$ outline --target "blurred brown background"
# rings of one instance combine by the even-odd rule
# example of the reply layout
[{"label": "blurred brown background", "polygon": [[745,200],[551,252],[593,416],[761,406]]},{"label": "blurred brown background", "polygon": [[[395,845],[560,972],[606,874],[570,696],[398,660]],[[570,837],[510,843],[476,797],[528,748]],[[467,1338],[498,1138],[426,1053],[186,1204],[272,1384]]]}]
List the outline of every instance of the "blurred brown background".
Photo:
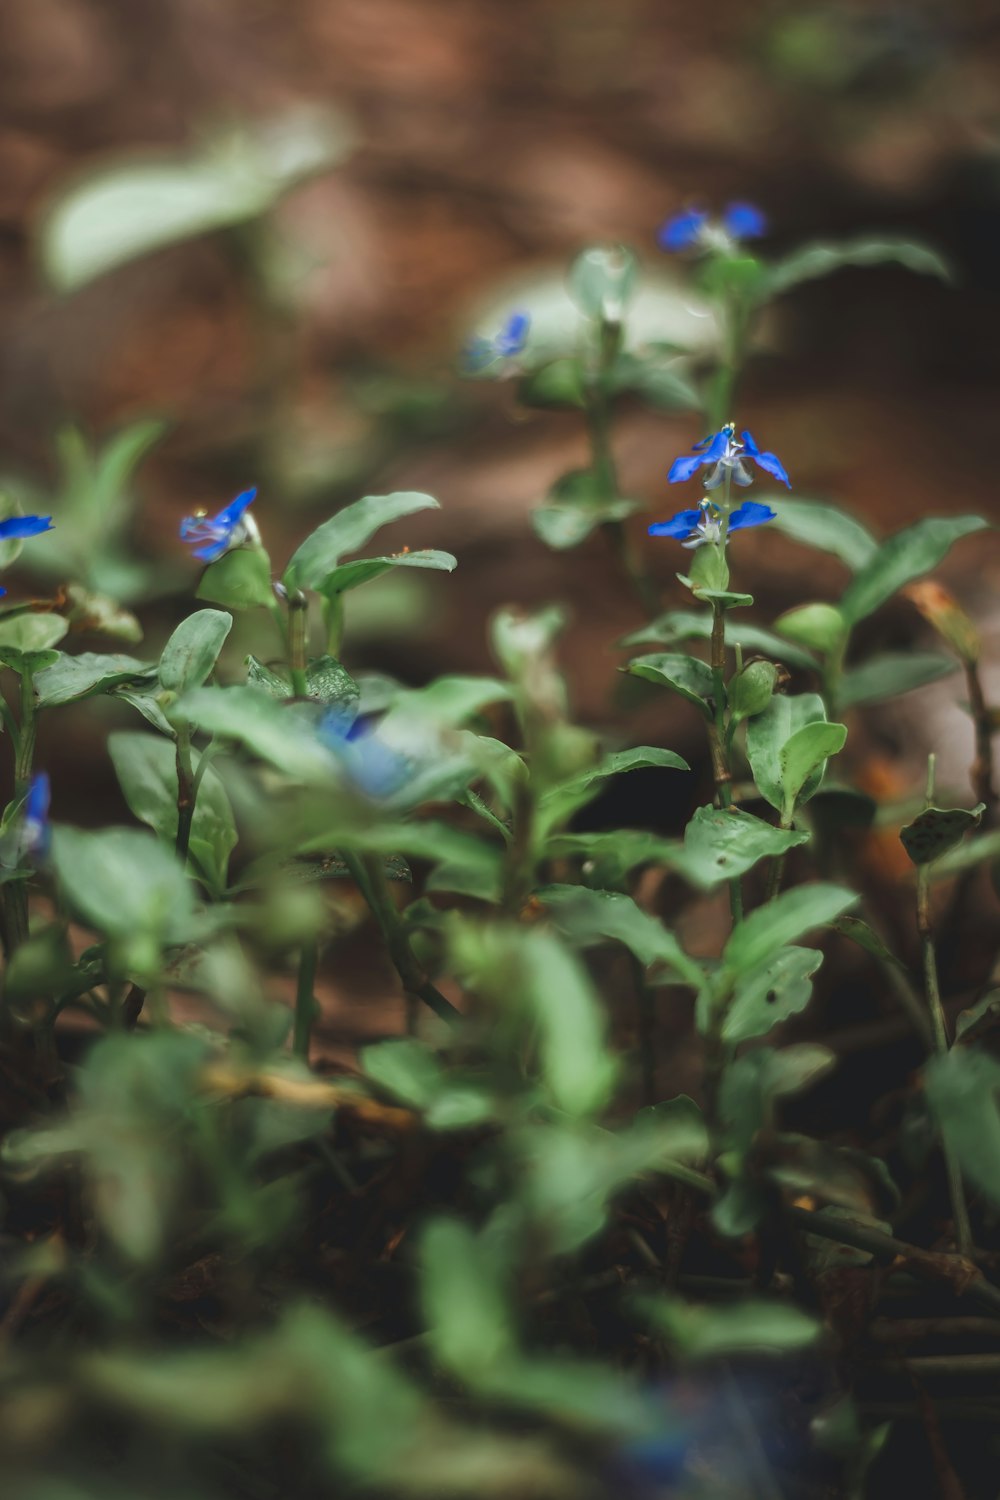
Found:
[{"label": "blurred brown background", "polygon": [[[745,384],[738,418],[784,458],[799,494],[837,499],[883,530],[930,511],[993,507],[1000,252],[1000,7],[995,3],[671,3],[660,0],[166,0],[5,0],[0,86],[0,446],[6,471],[51,477],[53,432],[69,419],[97,437],[147,412],[167,416],[172,427],[138,474],[137,550],[176,567],[175,582],[143,615],[152,644],[187,605],[193,574],[176,538],[179,516],[259,482],[258,517],[276,554],[344,500],[396,487],[429,489],[444,505],[397,540],[455,550],[461,566],[410,613],[359,602],[348,644],[359,659],[413,678],[486,666],[485,619],[499,602],[557,596],[573,606],[582,627],[567,650],[581,712],[601,719],[615,675],[608,643],[637,620],[596,536],[579,553],[549,553],[532,534],[527,514],[555,477],[585,453],[576,417],[518,413],[510,385],[463,386],[453,367],[468,317],[523,275],[561,267],[587,240],[624,241],[656,264],[655,228],[684,203],[753,199],[771,216],[773,252],[810,237],[842,238],[872,228],[925,237],[956,263],[956,288],[894,268],[845,272],[785,298]],[[333,107],[356,141],[340,165],[285,196],[254,243],[224,232],[158,251],[61,298],[45,288],[36,250],[46,203],[80,175],[127,157],[189,148],[205,130],[277,117],[296,106]],[[663,481],[669,461],[698,435],[695,416],[625,411],[618,436],[624,488],[662,515],[677,508]],[[841,568],[772,535],[754,534],[741,553],[764,608],[799,601],[808,572],[819,592],[841,586]],[[967,545],[946,572],[980,614],[990,603],[1000,566],[994,544]],[[921,628],[906,604],[878,625],[898,645]],[[661,544],[653,554],[670,603],[677,558]]]}]

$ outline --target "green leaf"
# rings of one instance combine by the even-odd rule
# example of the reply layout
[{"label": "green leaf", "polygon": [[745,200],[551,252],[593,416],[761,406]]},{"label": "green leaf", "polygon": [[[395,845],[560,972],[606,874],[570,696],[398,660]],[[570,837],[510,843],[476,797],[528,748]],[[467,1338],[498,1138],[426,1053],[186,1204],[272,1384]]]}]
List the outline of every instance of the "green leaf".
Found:
[{"label": "green leaf", "polygon": [[800,800],[805,800],[806,787],[814,791],[825,770],[827,760],[842,749],[847,737],[845,725],[822,722],[813,722],[804,725],[789,738],[781,749],[778,756],[785,802],[785,813],[790,814]]},{"label": "green leaf", "polygon": [[206,568],[201,577],[195,596],[233,609],[245,609],[270,606],[274,598],[270,562],[266,554],[257,547],[239,547],[225,554]]},{"label": "green leaf", "polygon": [[858,900],[856,893],[827,883],[814,883],[786,891],[753,912],[735,929],[723,952],[723,965],[736,976],[747,975],[770,962],[779,950],[815,928],[830,924]]},{"label": "green leaf", "polygon": [[[619,643],[624,648],[648,643],[672,646],[686,640],[709,640],[712,632],[712,617],[704,611],[678,611],[669,612],[622,639]],[[803,650],[770,631],[741,619],[727,622],[727,642],[731,645],[739,644],[746,655],[756,652],[793,667],[816,668],[816,657],[809,651]]]},{"label": "green leaf", "polygon": [[920,243],[903,238],[863,236],[840,244],[820,242],[802,247],[769,266],[758,291],[758,300],[765,301],[784,293],[805,281],[824,277],[846,267],[863,267],[886,264],[896,264],[917,273],[934,275],[947,282],[952,280],[952,274],[946,261],[935,251]]},{"label": "green leaf", "polygon": [[883,962],[889,963],[906,973],[906,967],[888,947],[878,934],[865,922],[860,919],[849,916],[841,916],[833,925],[834,929],[855,943],[870,955]]},{"label": "green leaf", "polygon": [[568,287],[571,298],[587,318],[620,322],[635,289],[638,267],[634,256],[624,245],[610,247],[598,246],[586,249],[574,261],[569,274]]},{"label": "green leaf", "polygon": [[57,661],[34,676],[34,685],[40,707],[51,707],[83,699],[94,693],[106,692],[122,684],[155,678],[156,666],[122,654],[82,653],[76,656],[60,654]]},{"label": "green leaf", "polygon": [[159,678],[163,689],[179,694],[190,688],[202,687],[214,669],[219,655],[232,627],[233,619],[229,613],[212,609],[198,610],[183,620],[173,632],[163,649],[159,666]]},{"label": "green leaf", "polygon": [[639,908],[631,897],[622,893],[568,885],[548,885],[540,888],[535,895],[549,913],[558,929],[575,943],[586,948],[607,939],[620,942],[631,950],[645,968],[663,968],[684,982],[699,990],[704,982],[704,974],[699,963],[686,954],[674,934],[657,918]]},{"label": "green leaf", "polygon": [[147,683],[134,684],[127,682],[110,689],[112,696],[120,699],[132,706],[158,731],[171,738],[175,737],[175,732],[159,703],[160,689],[158,681]]},{"label": "green leaf", "polygon": [[261,689],[278,700],[287,700],[295,695],[290,679],[282,672],[276,671],[251,654],[244,659],[247,670],[247,685]]},{"label": "green leaf", "polygon": [[1000,1204],[1000,1063],[982,1049],[955,1045],[945,1055],[930,1059],[925,1070],[926,1097],[946,1143],[957,1158],[963,1174],[993,1205]]},{"label": "green leaf", "polygon": [[837,557],[854,573],[871,562],[878,548],[877,541],[862,523],[849,513],[833,505],[810,500],[788,498],[780,494],[760,496],[776,513],[776,518],[770,525],[801,544],[829,553]]},{"label": "green leaf", "polygon": [[978,516],[966,516],[925,519],[897,533],[882,543],[874,556],[852,581],[840,602],[840,610],[851,627],[872,613],[908,583],[931,571],[941,562],[955,542],[989,527],[989,522]]},{"label": "green leaf", "polygon": [[[142,733],[121,731],[108,736],[108,750],[126,801],[133,814],[152,829],[166,846],[173,849],[178,823],[176,752],[172,742]],[[204,874],[212,892],[220,896],[226,889],[229,857],[238,839],[231,806],[222,782],[213,769],[208,767],[200,783],[191,828],[189,851],[192,859]],[[201,756],[192,750],[192,764],[196,770]]]},{"label": "green leaf", "polygon": [[69,628],[67,620],[59,614],[26,613],[0,620],[0,652],[14,652],[23,654],[40,653],[48,651],[64,638]]},{"label": "green leaf", "polygon": [[427,494],[407,491],[366,497],[351,504],[316,529],[293,554],[284,573],[284,584],[288,589],[303,588],[323,589],[344,555],[361,549],[382,526],[420,511],[439,507],[438,502]]},{"label": "green leaf", "polygon": [[957,844],[941,858],[936,859],[930,874],[932,880],[946,879],[984,862],[1000,858],[1000,830],[993,830],[967,842]]},{"label": "green leaf", "polygon": [[554,550],[567,550],[580,544],[599,526],[610,521],[621,521],[640,508],[638,502],[625,499],[615,499],[596,503],[581,504],[571,502],[543,504],[532,512],[531,521],[534,530],[539,539]]},{"label": "green leaf", "polygon": [[618,1071],[616,1060],[606,1045],[606,1017],[590,977],[578,957],[551,932],[508,925],[488,925],[464,921],[455,923],[448,936],[455,973],[496,1010],[498,1020],[507,1020],[521,1012],[522,1022],[535,1028],[535,1048],[542,1080],[553,1105],[574,1117],[593,1115],[608,1103]]},{"label": "green leaf", "polygon": [[450,572],[457,568],[457,560],[451,553],[430,549],[403,552],[364,559],[339,565],[327,577],[321,589],[327,598],[342,594],[384,574],[389,570],[401,567]]},{"label": "green leaf", "polygon": [[110,270],[168,245],[256,218],[299,181],[333,166],[351,146],[351,131],[331,110],[286,111],[285,115],[254,131],[229,132],[210,140],[196,153],[122,162],[87,175],[57,198],[43,222],[41,251],[45,273],[58,292],[72,291]]},{"label": "green leaf", "polygon": [[361,1048],[359,1061],[363,1075],[391,1097],[417,1110],[424,1110],[430,1107],[445,1086],[444,1070],[436,1055],[424,1044],[412,1038],[397,1038]]},{"label": "green leaf", "polygon": [[712,889],[722,882],[744,874],[762,859],[779,857],[790,849],[807,843],[810,835],[804,831],[779,829],[744,811],[732,808],[727,810],[705,806],[697,808],[686,828],[682,854],[675,857],[674,862],[685,878],[705,890]]},{"label": "green leaf", "polygon": [[[1000,1020],[1000,991],[992,990],[973,1005],[959,1013],[955,1025],[955,1039],[967,1043],[984,1036],[995,1030]],[[22,950],[18,950],[15,959],[20,956]]]},{"label": "green leaf", "polygon": [[775,621],[775,629],[779,634],[804,645],[826,656],[837,650],[846,636],[847,626],[841,614],[834,606],[820,602],[801,606],[785,613]]},{"label": "green leaf", "polygon": [[674,355],[665,358],[661,353],[651,351],[647,353],[622,352],[618,355],[608,377],[609,388],[613,393],[634,392],[655,408],[671,410],[684,409],[698,409],[701,403],[697,389]]},{"label": "green leaf", "polygon": [[[805,725],[825,721],[825,705],[818,694],[810,693],[793,696],[774,696],[765,710],[747,722],[746,739],[747,754],[756,784],[762,796],[780,813],[785,805],[784,776],[781,755],[787,743]],[[805,800],[816,790],[822,778],[817,774],[807,782],[803,790]]]},{"label": "green leaf", "polygon": [[694,1304],[677,1297],[661,1294],[636,1298],[636,1304],[658,1336],[666,1340],[676,1358],[686,1363],[709,1361],[745,1354],[759,1356],[784,1356],[812,1346],[823,1337],[823,1326],[818,1320],[789,1303],[755,1298],[727,1302],[724,1307]]},{"label": "green leaf", "polygon": [[730,1155],[738,1166],[751,1149],[761,1130],[772,1131],[776,1100],[800,1092],[836,1065],[836,1056],[827,1048],[813,1043],[800,1043],[777,1050],[768,1046],[756,1047],[731,1060],[724,1072],[720,1087],[719,1113]]},{"label": "green leaf", "polygon": [[714,691],[712,672],[707,664],[689,656],[673,653],[659,653],[636,658],[627,664],[623,670],[631,675],[668,687],[690,702],[699,707],[706,717],[711,717],[710,701]]},{"label": "green leaf", "polygon": [[844,708],[885,701],[927,685],[957,671],[959,663],[954,659],[939,654],[907,651],[880,653],[859,666],[850,668],[842,676],[838,691],[838,703]]},{"label": "green leaf", "polygon": [[360,689],[355,679],[339,661],[327,654],[309,662],[306,672],[307,697],[330,707],[336,707],[343,716],[353,721],[357,714],[360,697]]},{"label": "green leaf", "polygon": [[583,376],[579,358],[563,357],[541,366],[524,377],[518,385],[518,398],[522,405],[540,408],[578,408],[584,405]]},{"label": "green leaf", "polygon": [[590,833],[554,833],[547,841],[546,851],[550,858],[579,858],[585,861],[583,879],[588,887],[596,889],[613,889],[621,886],[633,871],[643,865],[672,863],[677,847],[676,843],[642,830],[625,829]]},{"label": "green leaf", "polygon": [[326,780],[333,774],[333,760],[316,737],[313,720],[305,705],[279,703],[265,692],[250,686],[204,687],[191,690],[178,700],[175,711],[190,723],[213,735],[237,741],[261,758],[294,777]]},{"label": "green leaf", "polygon": [[495,1368],[514,1356],[513,1317],[509,1301],[509,1274],[499,1253],[502,1248],[485,1233],[478,1234],[454,1218],[435,1218],[424,1228],[420,1244],[420,1300],[433,1356],[452,1374],[476,1388],[488,1383]]},{"label": "green leaf", "polygon": [[[135,940],[148,936],[158,942],[181,941],[189,939],[193,902],[192,888],[180,864],[155,836],[144,831],[124,828],[110,828],[92,832],[61,826],[53,830],[52,859],[65,899],[82,920],[103,935],[120,941],[132,957],[141,951]],[[145,972],[155,975],[155,962]]]},{"label": "green leaf", "polygon": [[822,963],[823,953],[812,949],[790,946],[780,950],[771,961],[739,982],[726,1012],[722,1030],[723,1040],[731,1046],[764,1035],[791,1015],[798,1014],[808,1005],[812,992],[812,977]]},{"label": "green leaf", "polygon": [[539,800],[538,833],[543,838],[552,830],[567,822],[572,815],[599,794],[605,781],[617,775],[640,769],[659,768],[690,771],[688,763],[675,752],[657,747],[642,746],[605,755],[594,765],[574,775],[545,791]]},{"label": "green leaf", "polygon": [[966,835],[980,825],[985,808],[985,803],[979,803],[975,809],[942,809],[934,807],[927,808],[911,823],[900,830],[900,839],[912,863],[919,866],[929,863],[958,845]]}]

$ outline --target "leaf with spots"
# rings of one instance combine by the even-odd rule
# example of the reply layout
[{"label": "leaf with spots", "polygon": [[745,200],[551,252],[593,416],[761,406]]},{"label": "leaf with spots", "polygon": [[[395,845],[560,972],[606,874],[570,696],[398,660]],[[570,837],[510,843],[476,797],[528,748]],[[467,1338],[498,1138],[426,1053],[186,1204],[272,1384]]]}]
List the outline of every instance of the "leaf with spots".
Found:
[{"label": "leaf with spots", "polygon": [[973,810],[929,807],[910,824],[901,829],[900,838],[912,863],[919,866],[929,863],[958,845],[966,834],[979,826],[986,805],[981,802]]}]

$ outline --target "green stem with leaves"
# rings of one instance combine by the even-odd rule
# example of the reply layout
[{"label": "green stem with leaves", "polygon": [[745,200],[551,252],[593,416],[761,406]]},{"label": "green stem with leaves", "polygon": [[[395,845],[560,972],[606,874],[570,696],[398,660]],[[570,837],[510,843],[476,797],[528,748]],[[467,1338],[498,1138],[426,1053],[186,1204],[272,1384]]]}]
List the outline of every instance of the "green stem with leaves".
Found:
[{"label": "green stem with leaves", "polygon": [[288,595],[288,639],[290,676],[294,695],[300,698],[308,697],[307,666],[308,601],[301,590],[293,590]]},{"label": "green stem with leaves", "polygon": [[[933,1050],[938,1057],[948,1054],[949,1046],[946,1018],[940,995],[930,896],[930,875],[928,863],[921,863],[917,871],[917,925],[922,947],[926,995],[931,1024]],[[947,1141],[941,1141],[953,1217],[957,1247],[964,1257],[971,1257],[973,1243],[963,1181],[958,1161]],[[929,807],[933,804],[935,785],[935,755],[929,755],[928,760],[925,806]]]},{"label": "green stem with leaves", "polygon": [[379,856],[359,855],[344,849],[341,856],[366,901],[382,932],[391,959],[406,992],[424,1002],[440,1019],[453,1023],[459,1019],[461,1013],[436,987],[423,972],[413,953],[406,928],[388,890],[384,872]]},{"label": "green stem with leaves", "polygon": [[188,853],[197,793],[195,773],[193,769],[190,725],[184,721],[175,725],[176,741],[177,806],[178,814],[175,847],[178,858],[186,864]]}]

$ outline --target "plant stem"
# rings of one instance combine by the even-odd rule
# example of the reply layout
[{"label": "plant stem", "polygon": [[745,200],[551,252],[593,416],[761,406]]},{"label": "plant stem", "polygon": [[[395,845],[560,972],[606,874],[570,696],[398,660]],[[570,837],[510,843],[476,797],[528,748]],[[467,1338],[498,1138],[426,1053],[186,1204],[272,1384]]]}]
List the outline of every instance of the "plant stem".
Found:
[{"label": "plant stem", "polygon": [[318,944],[314,938],[303,943],[300,954],[297,983],[292,1044],[293,1054],[308,1062],[312,1028],[319,1011],[314,992],[314,988],[318,962]]},{"label": "plant stem", "polygon": [[362,893],[385,938],[390,957],[406,992],[420,999],[440,1018],[453,1025],[462,1015],[424,974],[411,949],[408,934],[388,891],[382,866],[377,856],[360,856],[348,850],[341,850],[341,856]]},{"label": "plant stem", "polygon": [[[944,1057],[949,1049],[946,1019],[941,1000],[934,941],[930,894],[929,863],[918,865],[917,880],[917,924],[922,946],[926,996],[930,1016],[933,1048],[937,1056]],[[952,1209],[957,1248],[963,1256],[970,1257],[972,1252],[972,1235],[961,1172],[958,1161],[948,1142],[942,1138],[942,1148]],[[928,767],[925,805],[929,807],[934,799],[935,758],[933,754],[928,756]]]},{"label": "plant stem", "polygon": [[[711,668],[713,680],[714,719],[709,725],[709,741],[717,796],[720,808],[729,810],[732,805],[732,779],[726,749],[727,739],[725,670],[726,666],[725,613],[718,601],[713,600],[713,622],[711,638]],[[734,926],[743,920],[742,888],[738,876],[728,881],[731,916]]]},{"label": "plant stem", "polygon": [[986,805],[983,821],[986,825],[992,823],[996,810],[997,795],[993,785],[992,749],[993,727],[991,714],[985,700],[977,661],[964,659],[963,663],[969,699],[969,709],[973,722],[975,734],[975,758],[969,773],[975,796]]},{"label": "plant stem", "polygon": [[[27,792],[31,779],[36,736],[36,713],[32,674],[26,668],[19,675],[20,720],[15,730],[14,801],[20,800]],[[25,941],[29,933],[27,888],[25,880],[15,880],[5,884],[3,889],[5,950],[8,956]]]},{"label": "plant stem", "polygon": [[289,666],[293,692],[296,697],[303,698],[308,697],[308,688],[306,672],[307,660],[307,648],[308,604],[305,594],[298,590],[293,590],[288,597],[288,634]]},{"label": "plant stem", "polygon": [[185,722],[175,724],[176,740],[177,807],[178,812],[175,848],[178,857],[186,866],[197,791],[192,761],[190,725]]}]

